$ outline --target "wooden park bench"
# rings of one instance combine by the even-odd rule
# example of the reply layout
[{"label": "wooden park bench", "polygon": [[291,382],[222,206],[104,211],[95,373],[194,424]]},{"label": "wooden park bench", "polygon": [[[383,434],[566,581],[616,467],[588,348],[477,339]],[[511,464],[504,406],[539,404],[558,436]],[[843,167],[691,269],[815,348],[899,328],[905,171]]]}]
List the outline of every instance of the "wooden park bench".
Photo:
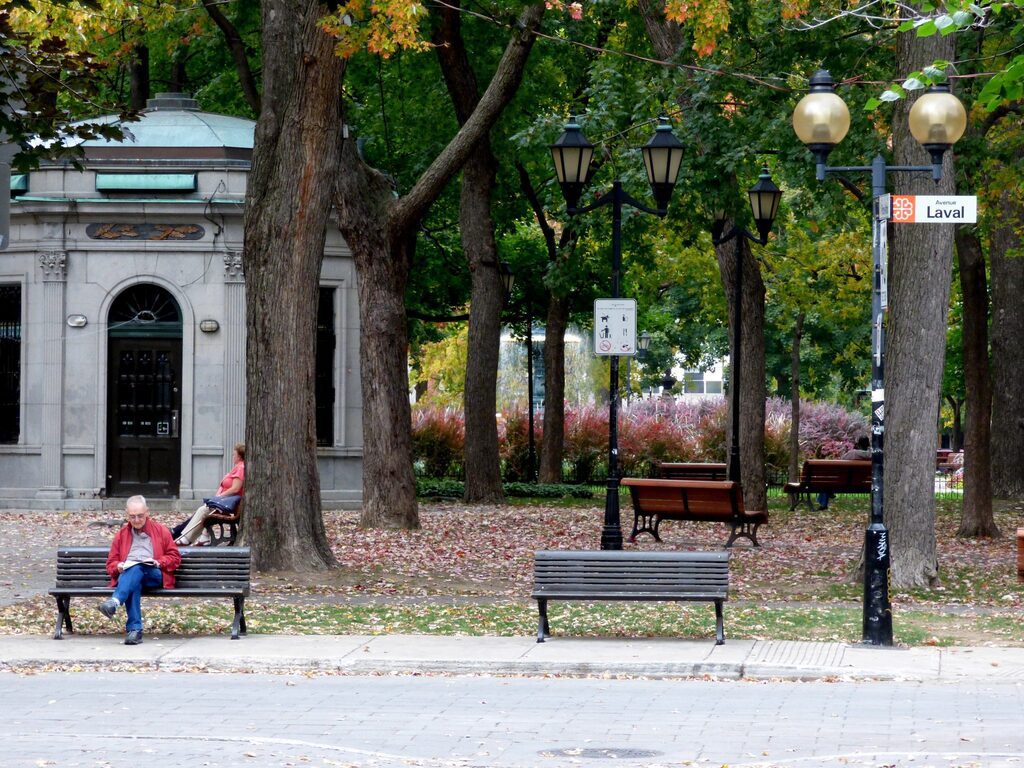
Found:
[{"label": "wooden park bench", "polygon": [[204,521],[204,528],[210,539],[210,546],[216,546],[220,545],[233,546],[236,542],[239,522],[241,517],[245,501],[243,497],[233,511],[227,511],[214,507],[210,507],[211,511]]},{"label": "wooden park bench", "polygon": [[634,524],[629,541],[634,541],[639,533],[648,532],[660,543],[659,527],[662,520],[685,520],[723,523],[731,526],[731,534],[725,546],[730,548],[738,537],[747,537],[754,546],[758,546],[757,531],[760,525],[768,522],[767,511],[745,511],[741,486],[731,481],[704,481],[624,478],[620,483],[630,489],[634,513]]},{"label": "wooden park bench", "polygon": [[[179,547],[182,559],[178,569],[174,572],[176,583],[173,589],[144,590],[145,597],[207,598],[232,597],[234,605],[234,616],[231,632],[232,640],[247,632],[243,604],[250,591],[250,550],[246,547]],[[48,591],[57,601],[57,620],[54,639],[61,639],[63,629],[73,632],[70,609],[71,597],[106,598],[113,594],[113,588],[108,586],[110,579],[105,569],[109,549],[105,547],[80,547],[60,546],[57,551],[56,586]]]},{"label": "wooden park bench", "polygon": [[727,465],[723,463],[692,463],[660,462],[656,461],[651,463],[652,477],[663,479],[700,480],[717,481],[727,480]]},{"label": "wooden park bench", "polygon": [[852,493],[859,494],[871,494],[871,460],[839,460],[807,459],[802,468],[800,481],[796,483],[787,483],[783,490],[790,495],[790,510],[793,510],[802,498],[807,504],[809,509],[813,509],[811,495],[819,493],[842,494]]},{"label": "wooden park bench", "polygon": [[723,604],[727,597],[729,582],[729,552],[647,552],[600,550],[596,551],[536,551],[534,557],[534,586],[532,597],[538,601],[539,618],[537,642],[541,644],[550,634],[547,606],[549,600],[618,601],[701,601],[714,602],[716,619],[716,645],[724,644]]}]

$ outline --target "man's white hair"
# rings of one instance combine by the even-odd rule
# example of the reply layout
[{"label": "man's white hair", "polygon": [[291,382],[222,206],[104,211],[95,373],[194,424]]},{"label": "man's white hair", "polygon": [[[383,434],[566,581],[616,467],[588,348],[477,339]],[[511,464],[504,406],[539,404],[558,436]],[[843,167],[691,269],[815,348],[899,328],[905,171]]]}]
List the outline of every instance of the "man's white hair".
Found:
[{"label": "man's white hair", "polygon": [[134,505],[140,505],[148,511],[148,505],[146,500],[144,496],[140,495],[133,495],[127,499],[126,504],[126,509]]}]

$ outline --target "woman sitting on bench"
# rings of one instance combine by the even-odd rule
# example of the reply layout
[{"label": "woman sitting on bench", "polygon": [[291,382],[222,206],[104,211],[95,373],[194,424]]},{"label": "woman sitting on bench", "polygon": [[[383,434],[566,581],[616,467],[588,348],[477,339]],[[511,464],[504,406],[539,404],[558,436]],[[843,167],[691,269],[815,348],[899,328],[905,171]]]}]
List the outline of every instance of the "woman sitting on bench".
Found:
[{"label": "woman sitting on bench", "polygon": [[[870,447],[870,441],[867,435],[862,435],[856,439],[855,447],[847,451],[841,456],[841,460],[868,460],[872,458]],[[819,510],[827,510],[830,500],[834,497],[833,493],[823,492],[818,494]]]},{"label": "woman sitting on bench", "polygon": [[[175,543],[181,546],[195,545],[202,546],[210,544],[210,538],[204,524],[208,516],[217,510],[203,503],[189,519],[171,529],[172,534],[175,538]],[[244,496],[244,475],[245,443],[239,443],[234,446],[233,467],[222,480],[217,492],[216,497]],[[239,498],[236,503],[241,503]]]}]

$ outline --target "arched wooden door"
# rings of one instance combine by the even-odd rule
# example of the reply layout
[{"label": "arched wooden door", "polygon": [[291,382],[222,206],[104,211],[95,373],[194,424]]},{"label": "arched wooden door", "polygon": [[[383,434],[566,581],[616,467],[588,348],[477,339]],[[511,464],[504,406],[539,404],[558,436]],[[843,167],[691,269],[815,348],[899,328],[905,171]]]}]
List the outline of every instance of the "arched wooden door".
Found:
[{"label": "arched wooden door", "polygon": [[175,497],[179,493],[181,456],[180,431],[182,324],[180,308],[172,296],[162,287],[140,283],[124,291],[113,303],[108,319],[107,495],[114,496],[141,494],[154,497]]}]

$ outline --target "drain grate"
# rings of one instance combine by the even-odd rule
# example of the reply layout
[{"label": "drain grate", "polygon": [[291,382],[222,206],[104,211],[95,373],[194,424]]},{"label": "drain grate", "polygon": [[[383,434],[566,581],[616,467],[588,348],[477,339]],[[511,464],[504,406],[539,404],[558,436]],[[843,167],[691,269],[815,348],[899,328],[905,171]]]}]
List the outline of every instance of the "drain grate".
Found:
[{"label": "drain grate", "polygon": [[652,750],[629,748],[562,748],[564,749],[543,750],[538,753],[544,757],[567,757],[601,759],[635,759],[652,758],[662,756],[662,752]]}]

